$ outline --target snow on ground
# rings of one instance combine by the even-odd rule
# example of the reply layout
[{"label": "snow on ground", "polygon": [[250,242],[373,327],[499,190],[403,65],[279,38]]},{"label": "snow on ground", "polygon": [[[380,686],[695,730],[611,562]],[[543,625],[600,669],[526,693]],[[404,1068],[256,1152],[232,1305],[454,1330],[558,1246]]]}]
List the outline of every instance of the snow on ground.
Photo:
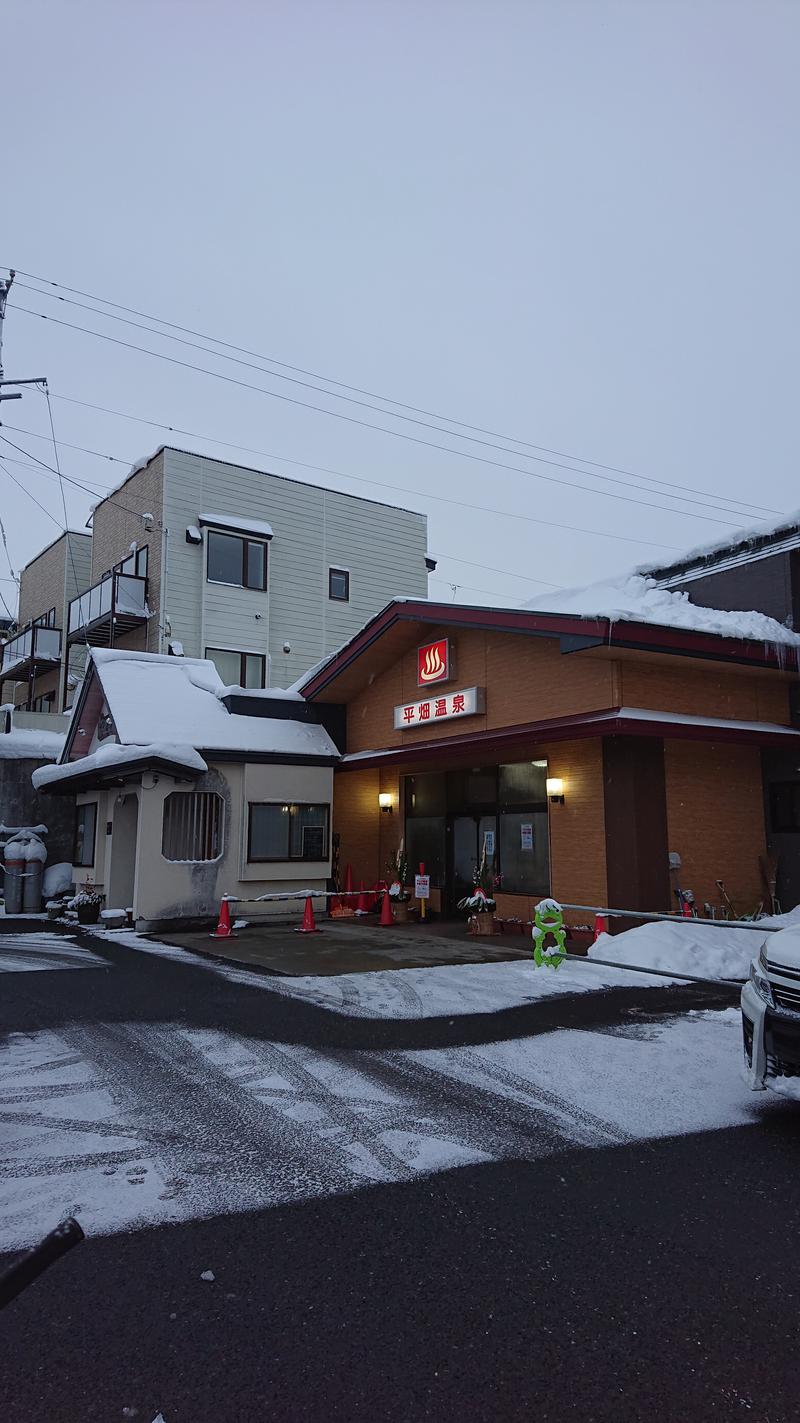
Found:
[{"label": "snow on ground", "polygon": [[663,987],[663,980],[621,969],[607,968],[587,962],[566,961],[558,970],[535,967],[531,951],[530,960],[406,969],[321,977],[282,978],[271,985],[274,990],[305,999],[346,1014],[359,1017],[428,1018],[493,1012],[546,998],[590,992],[616,987]]},{"label": "snow on ground", "polygon": [[166,1222],[212,1217],[353,1190],[470,1163],[542,1157],[668,1135],[744,1125],[789,1108],[772,1097],[750,1096],[739,1077],[740,1027],[736,1009],[643,1024],[635,1018],[619,1029],[563,1031],[470,1048],[333,1052],[176,1023],[71,1023],[55,1031],[11,1035],[0,1053],[0,1117],[4,1146],[0,1174],[0,1249],[21,1248],[73,1212],[89,1234],[103,1234]]},{"label": "snow on ground", "polygon": [[60,934],[31,932],[19,934],[1,934],[0,939],[0,973],[10,973],[69,969],[108,968],[106,961],[73,942],[67,936]]},{"label": "snow on ground", "polygon": [[714,979],[745,980],[749,975],[750,963],[774,931],[800,925],[800,907],[785,914],[766,917],[758,921],[758,929],[738,927],[735,922],[711,925],[706,921],[690,918],[682,921],[646,923],[613,936],[604,933],[588,950],[589,958],[647,967],[678,976],[685,974]]}]

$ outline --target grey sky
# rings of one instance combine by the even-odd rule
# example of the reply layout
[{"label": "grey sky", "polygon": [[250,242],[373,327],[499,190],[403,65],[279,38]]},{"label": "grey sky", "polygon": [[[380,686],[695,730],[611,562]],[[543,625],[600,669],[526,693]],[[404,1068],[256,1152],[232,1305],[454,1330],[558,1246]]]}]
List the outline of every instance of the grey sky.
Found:
[{"label": "grey sky", "polygon": [[[4,11],[2,262],[216,335],[257,352],[541,445],[780,510],[796,506],[797,285],[800,8],[796,3],[491,2],[181,3],[10,3]],[[288,457],[397,486],[396,502],[428,512],[430,550],[441,559],[432,595],[498,603],[534,597],[537,578],[563,584],[589,580],[721,535],[741,518],[685,504],[671,514],[538,480],[535,472],[624,495],[618,486],[391,421],[17,289],[14,302],[357,416],[531,470],[516,474],[375,433],[44,323],[9,307],[4,351],[7,376],[48,376],[53,391],[271,453],[265,461],[181,435],[174,443],[389,500],[390,490],[294,468]],[[58,437],[132,461],[170,437],[152,428],[54,401]],[[54,535],[56,528],[0,470],[0,506],[17,568]],[[64,471],[95,485],[116,483],[124,467],[64,450]],[[59,487],[46,475],[9,463],[8,468],[61,523]],[[3,408],[4,422],[45,433],[45,403],[33,393]],[[469,503],[642,541],[629,543],[471,511]],[[67,497],[71,522],[81,527],[91,502],[74,489]],[[664,491],[642,484],[631,497],[674,507]],[[50,463],[46,443],[5,431]]]}]

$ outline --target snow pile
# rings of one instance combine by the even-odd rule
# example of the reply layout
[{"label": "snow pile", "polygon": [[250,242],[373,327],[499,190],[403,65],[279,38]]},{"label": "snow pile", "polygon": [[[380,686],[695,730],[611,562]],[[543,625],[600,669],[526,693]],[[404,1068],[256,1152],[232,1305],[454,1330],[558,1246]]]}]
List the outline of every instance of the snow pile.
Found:
[{"label": "snow pile", "polygon": [[537,596],[524,605],[529,610],[607,619],[611,622],[630,621],[659,625],[715,635],[800,648],[800,635],[788,629],[766,614],[754,611],[725,611],[695,605],[690,602],[688,593],[671,591],[659,587],[654,579],[638,574],[629,574],[604,582]]},{"label": "snow pile", "polygon": [[800,509],[787,513],[782,513],[770,520],[764,520],[752,526],[741,529],[723,538],[692,547],[667,564],[651,564],[640,568],[635,571],[648,574],[656,567],[662,575],[669,567],[680,566],[691,561],[710,558],[717,554],[735,551],[749,545],[755,545],[761,540],[782,533],[787,535],[795,532],[800,526]]},{"label": "snow pile", "polygon": [[0,734],[0,760],[5,759],[57,760],[63,750],[65,736],[61,733],[44,730],[36,730],[25,728],[15,728],[6,734]]},{"label": "snow pile", "polygon": [[272,539],[274,530],[271,525],[266,521],[256,518],[243,518],[235,515],[216,513],[199,514],[199,524],[225,529],[231,529],[240,532],[255,534],[267,539]]},{"label": "snow pile", "polygon": [[96,751],[75,761],[61,765],[41,767],[34,771],[31,779],[36,790],[79,778],[90,772],[116,767],[140,766],[142,762],[157,758],[177,765],[188,770],[201,773],[208,769],[205,761],[194,749],[187,745],[159,742],[143,745],[126,746],[111,742],[102,746]]},{"label": "snow pile", "polygon": [[121,742],[130,745],[148,745],[158,742],[163,732],[163,707],[169,707],[171,725],[178,731],[185,746],[207,751],[239,750],[292,756],[338,758],[339,752],[322,725],[277,718],[248,716],[229,712],[220,699],[226,690],[212,661],[125,651],[118,649],[92,649],[92,658]]},{"label": "snow pile", "polygon": [[55,898],[71,890],[73,882],[72,864],[64,862],[57,862],[47,867],[44,872],[43,883],[43,892],[45,899]]},{"label": "snow pile", "polygon": [[773,937],[770,931],[800,925],[800,907],[782,915],[766,917],[758,921],[759,933],[748,927],[738,927],[734,921],[717,927],[697,919],[672,922],[661,921],[644,924],[616,935],[602,934],[588,950],[588,957],[643,968],[651,968],[674,976],[691,975],[711,979],[747,980],[751,960],[757,956],[764,942]]},{"label": "snow pile", "polygon": [[4,857],[7,863],[14,861],[37,862],[44,864],[47,857],[47,849],[41,839],[34,833],[29,831],[19,833],[17,837],[7,842],[4,849]]}]

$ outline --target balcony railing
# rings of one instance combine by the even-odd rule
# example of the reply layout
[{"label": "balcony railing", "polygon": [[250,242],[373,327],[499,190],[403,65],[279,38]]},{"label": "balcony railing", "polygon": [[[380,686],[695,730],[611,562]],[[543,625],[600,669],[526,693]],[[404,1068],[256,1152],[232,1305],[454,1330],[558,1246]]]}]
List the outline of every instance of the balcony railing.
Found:
[{"label": "balcony railing", "polygon": [[38,625],[30,625],[2,646],[2,662],[0,666],[0,681],[13,678],[24,681],[32,670],[38,671],[45,667],[55,667],[60,663],[62,630]]},{"label": "balcony railing", "polygon": [[137,627],[149,617],[147,602],[147,578],[115,571],[69,603],[68,614],[67,641],[73,643],[86,640],[92,644],[112,644],[115,636]]}]

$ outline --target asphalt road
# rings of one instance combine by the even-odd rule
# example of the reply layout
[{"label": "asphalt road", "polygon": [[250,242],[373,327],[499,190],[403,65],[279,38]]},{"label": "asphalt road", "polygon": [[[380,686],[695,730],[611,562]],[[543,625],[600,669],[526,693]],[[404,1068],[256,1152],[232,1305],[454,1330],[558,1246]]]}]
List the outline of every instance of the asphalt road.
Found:
[{"label": "asphalt road", "polygon": [[[260,1165],[279,1173],[282,1138],[260,1134],[263,1109],[243,1108],[223,1085],[208,1106],[204,1063],[229,1074],[276,1070],[261,1053],[281,1052],[286,1073],[321,1053],[343,1071],[377,1053],[387,1084],[392,1052],[454,1050],[577,1029],[576,1036],[627,1031],[632,1011],[653,1022],[688,1010],[731,1003],[728,990],[616,990],[452,1019],[374,1021],[346,1016],[251,984],[230,982],[198,967],[88,940],[108,968],[8,973],[0,976],[0,1025],[6,1047],[49,1033],[84,1052],[88,1040],[107,1045],[114,1101],[124,1093],[123,1069],[148,1098],[160,1095],[145,1033],[157,1030],[181,1039],[180,1055],[162,1056],[172,1077],[152,1137],[173,1150],[166,1119],[199,1160],[223,1209],[209,1217],[93,1236],[0,1315],[2,1423],[152,1422],[160,1409],[167,1423],[229,1423],[247,1420],[617,1420],[745,1419],[769,1423],[800,1418],[800,1234],[798,1227],[800,1116],[788,1104],[750,1125],[651,1140],[620,1140],[595,1116],[566,1120],[547,1098],[517,1101],[496,1120],[484,1089],[464,1087],[456,1110],[481,1121],[482,1141],[510,1142],[508,1157],[400,1179],[321,1180],[335,1156],[306,1160],[306,1145],[290,1146],[305,1198],[245,1210],[246,1186]],[[396,1111],[373,1084],[358,1111],[397,1131]],[[222,1026],[258,1058],[226,1062],[214,1035]],[[109,1143],[109,1157],[136,1182],[141,1143],[130,1151]],[[348,1152],[378,1150],[374,1129],[360,1139],[344,1136]],[[413,1109],[431,1121],[437,1106],[431,1095]],[[187,1057],[186,1041],[202,1044],[206,1057]],[[355,1131],[342,1116],[329,1131]],[[142,1025],[143,1037],[126,1037],[131,1023]]]}]

